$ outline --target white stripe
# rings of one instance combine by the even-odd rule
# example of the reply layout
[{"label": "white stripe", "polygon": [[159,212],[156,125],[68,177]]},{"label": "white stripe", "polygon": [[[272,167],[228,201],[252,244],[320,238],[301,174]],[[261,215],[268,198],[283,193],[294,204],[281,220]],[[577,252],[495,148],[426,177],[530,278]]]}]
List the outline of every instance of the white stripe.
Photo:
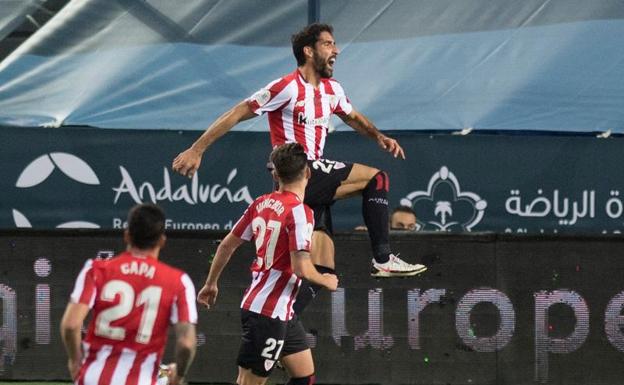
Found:
[{"label": "white stripe", "polygon": [[259,272],[252,272],[252,282],[249,288],[245,293],[241,302],[241,307],[243,307],[243,305],[256,285],[258,284],[259,280],[263,274]]},{"label": "white stripe", "polygon": [[340,83],[335,81],[331,81],[332,87],[336,96],[338,99],[337,103],[344,112],[347,115],[351,113],[353,109],[352,105],[348,101],[344,90]]},{"label": "white stripe", "polygon": [[155,371],[155,367],[157,356],[155,352],[148,355],[143,362],[140,367],[140,372],[138,381],[136,385],[151,385]]},{"label": "white stripe", "polygon": [[133,350],[127,348],[123,348],[119,359],[111,378],[111,384],[125,384],[129,373],[134,363],[136,356],[136,352]]},{"label": "white stripe", "polygon": [[321,136],[319,140],[319,151],[318,158],[322,158],[327,132],[327,130],[329,127],[331,116],[331,109],[329,97],[325,89],[325,84],[321,82],[321,88],[322,100],[321,105],[322,111],[322,115],[328,117],[327,124],[328,125],[321,130]]},{"label": "white stripe", "polygon": [[196,296],[196,292],[192,281],[187,274],[183,274],[182,278],[182,282],[185,288],[185,298],[187,303],[189,322],[193,323],[197,323],[197,311],[195,301]]},{"label": "white stripe", "polygon": [[175,296],[173,300],[173,302],[171,308],[170,322],[171,324],[175,324],[179,322],[179,316],[177,304],[177,296]]},{"label": "white stripe", "polygon": [[[79,274],[76,280],[75,286],[70,296],[71,302],[78,303],[81,295],[84,288],[86,277],[87,272],[91,269],[92,265],[92,260],[88,259]],[[92,307],[92,302],[89,306]]]},{"label": "white stripe", "polygon": [[298,91],[297,81],[292,81],[286,88],[288,89],[294,86],[295,90],[291,91],[291,95],[294,95],[290,100],[287,106],[282,109],[282,125],[284,130],[284,134],[287,143],[292,143],[296,141],[294,130],[293,119],[294,106],[297,101]]},{"label": "white stripe", "polygon": [[[310,84],[305,84],[305,115],[309,123],[315,119],[315,108],[314,89]],[[304,129],[306,144],[308,150],[308,154],[315,157],[315,145],[316,143],[315,138],[316,132],[315,125],[307,123],[308,124],[304,124]]]},{"label": "white stripe", "polygon": [[308,250],[311,239],[310,240],[311,234],[303,204],[300,204],[292,208],[293,217],[295,225],[295,237],[298,250]]},{"label": "white stripe", "polygon": [[287,309],[290,297],[295,287],[295,284],[297,280],[297,275],[292,274],[287,284],[281,294],[277,302],[274,310],[271,316],[273,318],[278,318],[283,321],[287,321],[288,319]]},{"label": "white stripe", "polygon": [[269,272],[269,277],[252,302],[249,310],[256,313],[261,313],[263,307],[278,280],[281,275],[281,272],[271,269]]},{"label": "white stripe", "polygon": [[96,358],[89,366],[84,376],[84,385],[97,385],[104,367],[107,359],[111,353],[112,349],[112,345],[103,345],[97,353]]},{"label": "white stripe", "polygon": [[[242,239],[246,241],[252,240],[251,239],[253,234],[252,229],[251,223],[249,223],[242,233],[241,238]],[[245,215],[250,208],[249,206],[243,215],[242,215],[234,225],[233,228],[237,228],[237,227],[241,221],[245,218]]]}]

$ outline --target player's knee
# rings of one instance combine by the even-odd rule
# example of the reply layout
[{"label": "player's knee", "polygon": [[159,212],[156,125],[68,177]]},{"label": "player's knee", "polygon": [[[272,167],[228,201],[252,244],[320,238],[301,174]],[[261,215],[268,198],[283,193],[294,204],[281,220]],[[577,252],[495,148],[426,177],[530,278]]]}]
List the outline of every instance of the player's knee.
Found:
[{"label": "player's knee", "polygon": [[315,383],[315,378],[314,374],[311,374],[311,375],[304,377],[295,378],[291,378],[286,384],[287,385],[311,385]]},{"label": "player's knee", "polygon": [[364,190],[375,191],[382,191],[389,192],[389,178],[388,174],[384,171],[378,171],[369,181]]}]

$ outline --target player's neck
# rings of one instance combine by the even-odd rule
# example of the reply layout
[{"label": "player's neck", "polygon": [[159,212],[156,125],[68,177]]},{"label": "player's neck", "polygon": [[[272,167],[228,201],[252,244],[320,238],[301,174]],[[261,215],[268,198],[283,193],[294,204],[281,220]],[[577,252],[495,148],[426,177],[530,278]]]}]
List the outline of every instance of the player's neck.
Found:
[{"label": "player's neck", "polygon": [[302,66],[298,67],[299,72],[302,78],[309,84],[316,88],[319,86],[321,77],[319,73],[314,68],[311,63],[307,63]]},{"label": "player's neck", "polygon": [[295,183],[286,184],[284,185],[280,185],[279,192],[283,192],[287,191],[293,193],[299,197],[299,198],[303,203],[305,191],[305,184],[299,182],[295,182]]},{"label": "player's neck", "polygon": [[126,251],[136,257],[145,258],[151,258],[158,259],[159,255],[160,248],[158,247],[150,249],[140,249],[132,246],[128,246]]}]

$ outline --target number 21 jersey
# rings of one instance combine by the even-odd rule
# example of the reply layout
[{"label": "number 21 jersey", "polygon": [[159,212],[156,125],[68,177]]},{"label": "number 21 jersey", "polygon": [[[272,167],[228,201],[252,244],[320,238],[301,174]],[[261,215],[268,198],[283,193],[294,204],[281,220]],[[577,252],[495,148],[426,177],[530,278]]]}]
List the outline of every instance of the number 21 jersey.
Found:
[{"label": "number 21 jersey", "polygon": [[76,384],[83,385],[102,383],[135,385],[150,384],[156,376],[166,342],[168,325],[180,322],[197,323],[197,312],[195,304],[195,290],[191,280],[185,273],[153,258],[135,256],[127,251],[109,260],[88,260],[77,278],[74,290],[71,295],[71,302],[89,305],[93,312],[87,334],[84,340],[84,359]]}]

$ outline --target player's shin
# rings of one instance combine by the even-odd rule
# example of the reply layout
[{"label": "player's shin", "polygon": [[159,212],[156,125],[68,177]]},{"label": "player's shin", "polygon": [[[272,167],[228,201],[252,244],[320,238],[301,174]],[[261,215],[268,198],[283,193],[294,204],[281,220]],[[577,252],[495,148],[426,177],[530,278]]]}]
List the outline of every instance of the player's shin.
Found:
[{"label": "player's shin", "polygon": [[388,261],[391,252],[389,244],[388,215],[388,202],[387,195],[389,188],[389,180],[388,176],[385,172],[381,171],[371,179],[362,192],[363,201],[362,204],[362,209],[364,221],[367,227],[373,250],[375,260],[379,263],[384,263]]}]

